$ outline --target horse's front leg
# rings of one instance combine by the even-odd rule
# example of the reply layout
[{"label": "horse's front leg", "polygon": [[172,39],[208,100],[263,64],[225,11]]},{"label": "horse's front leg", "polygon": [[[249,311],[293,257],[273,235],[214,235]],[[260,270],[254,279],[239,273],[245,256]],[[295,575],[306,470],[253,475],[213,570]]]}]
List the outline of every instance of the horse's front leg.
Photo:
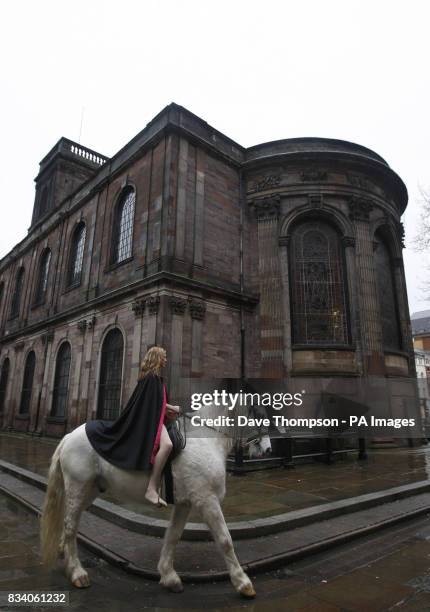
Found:
[{"label": "horse's front leg", "polygon": [[77,542],[76,538],[78,529],[79,522],[82,512],[98,495],[93,483],[88,482],[82,483],[65,476],[65,500],[64,529],[62,537],[62,545],[64,553],[66,574],[74,586],[80,588],[89,586],[90,582],[88,574],[81,564],[78,554]]},{"label": "horse's front leg", "polygon": [[190,504],[175,504],[170,523],[164,537],[162,549],[159,562],[157,567],[161,577],[160,582],[163,586],[174,592],[183,592],[182,581],[174,569],[173,564],[174,551],[177,544],[181,537],[191,508]]},{"label": "horse's front leg", "polygon": [[240,565],[235,553],[231,536],[224,518],[218,498],[214,495],[212,495],[196,504],[202,515],[209,527],[213,537],[225,560],[230,576],[231,581],[236,590],[243,596],[249,598],[255,597],[256,593],[251,581]]}]

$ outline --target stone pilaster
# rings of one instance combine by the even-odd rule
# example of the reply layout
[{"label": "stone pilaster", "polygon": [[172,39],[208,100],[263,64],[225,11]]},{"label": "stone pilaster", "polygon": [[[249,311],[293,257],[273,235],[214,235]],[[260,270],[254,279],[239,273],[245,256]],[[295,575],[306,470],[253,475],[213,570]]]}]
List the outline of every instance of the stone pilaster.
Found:
[{"label": "stone pilaster", "polygon": [[189,308],[192,321],[192,344],[191,367],[191,376],[199,376],[202,372],[202,343],[203,321],[206,311],[206,305],[203,301],[199,301],[192,299],[190,302]]},{"label": "stone pilaster", "polygon": [[284,377],[283,341],[282,287],[278,247],[278,220],[280,204],[279,196],[256,199],[250,204],[257,220],[258,249],[259,259],[260,298],[259,310],[260,316],[261,351],[262,356],[261,377],[274,378],[280,378]]},{"label": "stone pilaster", "polygon": [[169,379],[170,389],[170,395],[173,397],[181,397],[181,384],[182,356],[183,334],[183,318],[186,308],[187,302],[184,298],[176,296],[169,296],[168,303],[172,319],[171,328],[171,338],[169,355],[170,373]]},{"label": "stone pilaster", "polygon": [[373,238],[370,232],[369,218],[373,207],[369,199],[352,197],[349,203],[350,217],[354,221],[356,244],[356,260],[358,287],[358,294],[363,362],[364,369],[367,374],[380,375],[385,374],[385,368],[378,298],[377,281],[375,272]]}]

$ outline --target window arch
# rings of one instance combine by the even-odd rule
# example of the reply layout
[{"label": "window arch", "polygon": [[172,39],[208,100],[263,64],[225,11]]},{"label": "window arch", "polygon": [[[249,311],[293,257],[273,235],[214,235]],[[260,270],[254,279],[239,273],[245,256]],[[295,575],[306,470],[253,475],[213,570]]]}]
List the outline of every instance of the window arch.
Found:
[{"label": "window arch", "polygon": [[80,222],[74,230],[72,238],[67,281],[68,286],[72,286],[79,285],[81,281],[83,263],[83,259],[86,235],[86,226],[84,222]]},{"label": "window arch", "polygon": [[12,299],[10,316],[12,318],[18,316],[20,308],[20,305],[23,288],[24,278],[24,268],[20,267],[17,272],[15,283],[15,288]]},{"label": "window arch", "polygon": [[67,404],[71,355],[71,350],[69,342],[63,342],[57,354],[55,374],[53,394],[53,401],[52,405],[51,416],[65,418],[67,413]]},{"label": "window arch", "polygon": [[5,358],[2,365],[0,379],[0,413],[3,412],[5,403],[7,388],[9,373],[10,363],[9,358]]},{"label": "window arch", "polygon": [[320,220],[310,219],[297,224],[292,230],[290,253],[290,287],[293,343],[308,345],[346,345],[350,343],[347,289],[344,256],[340,235],[330,224]]},{"label": "window arch", "polygon": [[30,407],[33,383],[34,374],[35,366],[35,354],[32,350],[28,355],[26,360],[24,372],[23,382],[19,412],[21,414],[28,414]]},{"label": "window arch", "polygon": [[398,307],[393,273],[392,258],[386,239],[381,231],[376,231],[374,238],[374,256],[381,325],[382,331],[382,342],[384,350],[400,350],[402,346],[398,313]]},{"label": "window arch", "polygon": [[113,232],[112,257],[112,263],[119,263],[127,259],[132,256],[132,247],[135,205],[135,193],[134,189],[128,188],[122,194],[116,207]]},{"label": "window arch", "polygon": [[51,256],[51,250],[47,247],[43,252],[40,260],[38,276],[36,289],[34,303],[37,304],[43,303],[45,301],[47,292],[49,271]]},{"label": "window arch", "polygon": [[99,385],[99,392],[97,412],[97,418],[109,420],[114,420],[119,416],[120,408],[120,399],[122,376],[122,371],[123,353],[124,345],[122,333],[118,328],[113,328],[105,337],[102,348]]}]

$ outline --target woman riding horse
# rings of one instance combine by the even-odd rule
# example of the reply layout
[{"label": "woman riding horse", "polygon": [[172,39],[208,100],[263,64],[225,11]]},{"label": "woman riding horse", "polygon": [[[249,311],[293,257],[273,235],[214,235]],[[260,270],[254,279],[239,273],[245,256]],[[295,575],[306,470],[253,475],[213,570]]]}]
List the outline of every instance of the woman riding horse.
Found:
[{"label": "woman riding horse", "polygon": [[164,423],[166,419],[175,418],[179,413],[179,406],[168,405],[166,387],[160,373],[162,368],[166,365],[166,351],[161,347],[153,346],[147,352],[142,363],[137,384],[127,404],[119,417],[113,422],[94,420],[86,423],[86,434],[95,451],[105,459],[116,466],[123,469],[152,470],[145,496],[146,499],[159,507],[168,506],[159,494],[162,472],[172,448],[172,444]]}]

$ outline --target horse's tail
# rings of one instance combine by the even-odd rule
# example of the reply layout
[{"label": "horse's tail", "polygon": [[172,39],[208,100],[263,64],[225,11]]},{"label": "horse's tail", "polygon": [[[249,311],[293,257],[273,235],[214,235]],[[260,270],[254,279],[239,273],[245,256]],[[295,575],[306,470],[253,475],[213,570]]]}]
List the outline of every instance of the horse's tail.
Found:
[{"label": "horse's tail", "polygon": [[64,438],[58,445],[52,457],[49,471],[47,488],[41,518],[40,533],[42,560],[49,566],[53,565],[58,557],[60,541],[63,529],[64,517],[64,481],[60,461],[60,455]]}]

